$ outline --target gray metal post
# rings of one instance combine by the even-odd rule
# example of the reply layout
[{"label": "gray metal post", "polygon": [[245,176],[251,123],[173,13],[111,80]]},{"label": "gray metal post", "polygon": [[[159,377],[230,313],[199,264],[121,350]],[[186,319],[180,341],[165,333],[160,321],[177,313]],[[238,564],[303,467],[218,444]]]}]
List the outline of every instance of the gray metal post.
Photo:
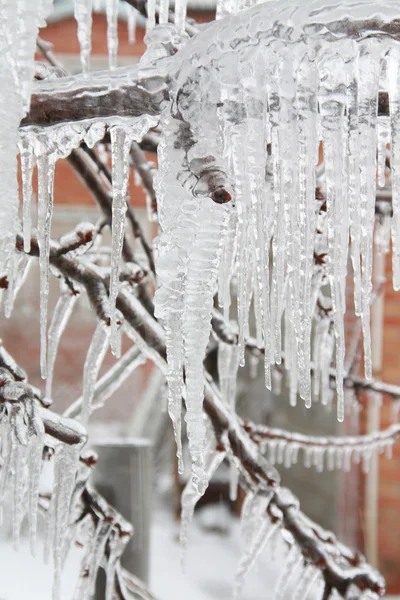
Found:
[{"label": "gray metal post", "polygon": [[[123,566],[143,581],[148,583],[149,577],[149,561],[151,506],[153,479],[152,448],[151,441],[144,439],[119,439],[113,440],[96,441],[94,448],[100,457],[93,474],[93,480],[97,490],[104,496],[106,500],[132,524],[134,529],[134,534],[125,550],[121,561]],[[99,577],[99,581],[96,587],[96,600],[104,600],[104,577]]]}]

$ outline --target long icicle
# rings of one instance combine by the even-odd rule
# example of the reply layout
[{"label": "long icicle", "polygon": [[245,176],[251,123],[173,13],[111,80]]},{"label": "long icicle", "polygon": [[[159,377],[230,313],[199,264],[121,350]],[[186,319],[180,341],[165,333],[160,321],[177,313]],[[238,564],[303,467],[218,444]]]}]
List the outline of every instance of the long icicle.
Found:
[{"label": "long icicle", "polygon": [[119,126],[111,127],[112,176],[113,197],[112,214],[112,247],[111,264],[110,287],[110,308],[111,330],[111,344],[112,352],[115,354],[117,350],[117,337],[118,327],[116,317],[116,302],[118,294],[120,265],[122,250],[125,228],[125,220],[127,205],[127,189],[129,174],[128,160],[130,145],[130,140],[128,135],[124,128]]},{"label": "long icicle", "polygon": [[40,253],[39,259],[40,275],[40,356],[41,377],[45,379],[47,375],[47,332],[49,281],[50,232],[53,204],[54,160],[44,150],[37,158],[38,178],[38,241]]}]

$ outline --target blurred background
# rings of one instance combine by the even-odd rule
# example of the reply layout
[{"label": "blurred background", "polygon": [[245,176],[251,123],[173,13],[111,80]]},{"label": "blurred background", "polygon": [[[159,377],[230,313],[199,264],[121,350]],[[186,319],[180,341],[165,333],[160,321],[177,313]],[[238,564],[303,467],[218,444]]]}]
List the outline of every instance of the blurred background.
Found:
[{"label": "blurred background", "polygon": [[[150,588],[161,600],[221,600],[231,598],[234,575],[241,550],[238,519],[243,498],[240,493],[236,502],[230,502],[228,470],[223,463],[198,506],[188,548],[186,575],[180,569],[179,525],[180,495],[186,479],[177,475],[172,428],[166,412],[165,383],[148,361],[137,369],[102,407],[93,414],[90,426],[91,445],[100,455],[97,477],[98,488],[134,524],[137,534],[125,566],[149,582]],[[391,460],[381,457],[373,463],[369,475],[362,474],[360,466],[353,466],[349,474],[339,471],[319,473],[300,464],[288,469],[279,467],[283,482],[299,497],[303,510],[324,527],[333,530],[342,541],[365,552],[370,562],[380,569],[387,581],[389,594],[400,594],[400,528],[398,514],[400,507],[400,447],[398,443]],[[256,373],[250,364],[240,370],[237,404],[239,414],[257,422],[313,435],[338,435],[363,433],[392,423],[392,404],[389,398],[361,398],[364,408],[339,426],[334,413],[317,403],[308,411],[300,401],[296,408],[290,407],[286,391],[276,396],[264,389],[262,368]],[[5,346],[27,372],[31,383],[43,389],[39,368],[39,302],[38,269],[34,263],[17,298],[14,311],[9,320],[1,319],[0,334]],[[61,341],[56,364],[53,391],[54,411],[60,412],[81,395],[83,363],[95,326],[95,319],[85,298],[80,298]],[[382,350],[375,363],[375,377],[400,385],[400,322],[399,299],[391,289],[390,256],[385,256],[376,261],[379,277],[387,271],[388,281],[374,311],[374,343]],[[40,558],[32,559],[24,545],[19,554],[10,551],[7,525],[1,530],[0,559],[5,568],[0,587],[0,600],[51,599],[51,574]],[[84,221],[95,223],[100,216],[88,190],[64,159],[56,163],[52,236],[57,237]],[[81,71],[73,0],[55,0],[53,14],[40,36],[51,43],[58,59],[71,74]],[[243,600],[267,600],[273,596],[276,573],[282,550],[279,545],[275,548],[266,550],[249,576],[243,594]],[[143,21],[138,15],[135,44],[129,43],[126,12],[121,1],[119,25],[119,66],[129,65],[137,61],[145,49]],[[94,2],[91,69],[107,69],[106,19],[103,2]],[[128,196],[149,238],[156,234],[155,225],[147,222],[145,194],[131,177]],[[189,13],[198,23],[215,19],[214,0],[191,0]],[[71,598],[80,551],[76,549],[70,555],[64,574],[64,598]],[[58,283],[53,277],[50,299],[50,315],[58,296]],[[108,352],[101,373],[107,371],[115,359]],[[355,327],[350,309],[347,319],[348,331]],[[155,155],[147,155],[154,162]]]}]

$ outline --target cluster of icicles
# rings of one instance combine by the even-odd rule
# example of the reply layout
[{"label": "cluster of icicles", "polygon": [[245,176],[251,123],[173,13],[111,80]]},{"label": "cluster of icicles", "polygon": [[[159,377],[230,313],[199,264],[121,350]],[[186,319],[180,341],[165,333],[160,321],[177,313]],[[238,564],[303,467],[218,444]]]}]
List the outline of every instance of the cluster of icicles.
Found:
[{"label": "cluster of icicles", "polygon": [[[19,143],[21,160],[23,208],[22,226],[25,252],[30,252],[32,199],[32,179],[34,160],[36,160],[38,179],[38,219],[37,226],[39,250],[40,280],[41,370],[42,378],[47,377],[47,318],[49,283],[50,234],[53,202],[53,182],[56,159],[67,156],[84,141],[90,149],[105,136],[106,123],[98,121],[93,123],[66,124],[49,128],[44,131],[33,128],[26,128],[21,134]],[[120,336],[116,316],[116,300],[118,293],[120,264],[125,225],[126,202],[129,171],[129,149],[133,141],[140,141],[148,130],[156,124],[156,118],[145,116],[143,118],[131,119],[127,122],[116,119],[107,123],[111,138],[113,204],[111,269],[109,309],[111,320],[111,346],[114,353],[118,353],[118,340]],[[10,313],[15,296],[14,283],[15,278],[11,277],[11,283],[6,292],[6,314]],[[108,328],[103,326],[105,337]]]},{"label": "cluster of icicles", "polygon": [[[364,340],[365,376],[371,378],[370,315],[373,245],[377,176],[379,186],[385,185],[386,149],[391,144],[393,203],[392,232],[394,289],[400,289],[400,168],[399,145],[400,109],[400,42],[379,33],[381,23],[396,18],[398,6],[390,0],[380,8],[374,33],[350,37],[340,20],[367,21],[378,11],[372,2],[354,3],[350,0],[341,4],[299,2],[294,9],[291,2],[267,3],[213,23],[187,43],[172,90],[172,105],[163,114],[157,185],[161,234],[158,244],[156,314],[163,321],[166,332],[169,369],[169,411],[180,439],[181,399],[185,394],[187,427],[195,485],[202,489],[208,484],[203,465],[205,431],[202,410],[204,388],[203,361],[210,334],[210,319],[215,292],[227,322],[231,316],[231,282],[237,285],[238,361],[232,361],[233,378],[238,364],[244,365],[246,341],[251,331],[254,309],[255,337],[265,356],[265,378],[267,387],[271,386],[271,364],[285,362],[293,395],[298,395],[311,407],[312,338],[316,331],[316,378],[324,378],[333,352],[336,372],[337,414],[339,421],[344,419],[345,295],[349,257],[353,265],[355,311],[361,320]],[[327,283],[333,310],[333,337],[315,308]],[[383,90],[389,94],[390,116],[378,116],[378,94]],[[321,143],[324,155],[324,167],[317,168]]]},{"label": "cluster of icicles", "polygon": [[288,468],[297,463],[299,452],[302,449],[304,466],[308,468],[313,466],[321,473],[324,469],[324,465],[330,471],[337,469],[342,469],[347,472],[351,470],[352,463],[357,464],[362,463],[363,471],[368,472],[373,455],[385,452],[389,459],[392,455],[392,448],[399,430],[398,425],[394,425],[386,431],[375,435],[374,439],[367,437],[360,439],[350,437],[329,439],[325,438],[308,438],[299,434],[294,435],[289,439],[282,439],[283,432],[272,429],[268,432],[272,439],[260,441],[261,452],[265,453],[270,464],[280,464]]},{"label": "cluster of icicles", "polygon": [[21,527],[26,514],[28,515],[31,549],[32,555],[36,554],[37,520],[39,504],[39,487],[43,463],[42,456],[45,445],[54,449],[54,478],[47,525],[45,548],[44,553],[47,562],[52,554],[54,573],[54,599],[59,597],[61,570],[69,540],[68,536],[71,500],[75,485],[75,481],[82,444],[69,445],[61,443],[57,444],[45,435],[44,427],[37,401],[25,383],[10,380],[3,384],[0,415],[1,457],[0,498],[2,511],[7,492],[12,494],[13,504],[12,528],[15,549],[19,546]]},{"label": "cluster of icicles", "polygon": [[[128,29],[128,36],[130,43],[134,43],[136,38],[136,26],[138,15],[138,10],[127,2],[122,3],[118,0],[106,0],[107,34],[107,43],[110,69],[115,69],[117,65],[118,47],[118,26],[119,8],[121,3],[126,14]],[[77,32],[80,45],[80,54],[83,73],[87,74],[90,69],[91,39],[93,0],[75,0],[75,16],[78,28]],[[146,5],[147,16],[146,23],[146,31],[151,31],[156,23],[156,13],[158,16],[158,24],[166,24],[170,19],[169,0],[161,0],[158,7],[155,0],[149,0]],[[174,5],[174,22],[178,32],[184,32],[186,21],[186,8],[187,0],[177,0]]]}]

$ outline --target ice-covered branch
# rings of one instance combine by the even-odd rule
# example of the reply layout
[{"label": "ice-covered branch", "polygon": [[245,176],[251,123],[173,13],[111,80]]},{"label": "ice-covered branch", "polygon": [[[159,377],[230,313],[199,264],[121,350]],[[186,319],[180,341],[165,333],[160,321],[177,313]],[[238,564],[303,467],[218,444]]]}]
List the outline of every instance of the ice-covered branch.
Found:
[{"label": "ice-covered branch", "polygon": [[335,590],[344,597],[351,585],[356,585],[361,591],[370,590],[381,597],[385,592],[385,584],[381,575],[366,563],[364,557],[358,553],[351,551],[338,542],[333,534],[325,531],[311,522],[298,508],[298,502],[289,491],[284,488],[280,488],[271,500],[282,513],[283,525],[292,536],[301,549],[305,560],[320,569],[327,586]]},{"label": "ice-covered branch", "polygon": [[217,390],[211,385],[207,387],[204,408],[213,426],[217,439],[222,440],[228,438],[233,455],[241,473],[245,478],[248,493],[253,493],[262,488],[266,494],[269,489],[272,495],[269,505],[277,508],[281,515],[282,521],[282,527],[291,533],[302,554],[304,561],[312,564],[321,571],[326,583],[345,597],[348,588],[354,584],[362,590],[368,589],[380,595],[384,594],[385,586],[384,581],[378,572],[367,564],[362,556],[338,543],[332,533],[325,531],[307,518],[299,508],[297,499],[287,490],[273,484],[267,471],[262,468],[259,459],[254,463],[255,450],[234,422],[238,418],[229,412],[227,408],[219,401]]},{"label": "ice-covered branch", "polygon": [[308,467],[315,466],[318,471],[322,471],[326,464],[327,470],[340,469],[350,471],[352,461],[357,464],[362,462],[364,473],[368,471],[373,454],[385,451],[388,457],[391,457],[393,445],[400,433],[400,424],[394,424],[386,429],[365,435],[349,436],[331,436],[327,437],[306,435],[268,427],[245,422],[244,426],[252,438],[259,444],[263,451],[268,450],[268,461],[273,464],[284,464],[287,469],[297,463],[299,451],[303,452],[304,465]]},{"label": "ice-covered branch", "polygon": [[143,115],[159,115],[164,104],[168,99],[168,87],[164,78],[151,73],[146,76],[139,73],[136,68],[121,68],[111,72],[109,71],[94,73],[83,82],[81,75],[67,77],[56,80],[35,82],[31,99],[30,111],[22,121],[21,126],[33,125],[41,127],[63,123],[68,123],[93,119],[105,119],[115,117],[139,117]]},{"label": "ice-covered branch", "polygon": [[363,448],[366,446],[383,443],[396,439],[400,433],[400,424],[394,424],[384,430],[365,435],[351,436],[329,436],[329,437],[305,435],[298,433],[256,424],[245,422],[244,427],[255,441],[270,440],[282,441],[288,444],[298,445],[299,447],[328,448]]}]

